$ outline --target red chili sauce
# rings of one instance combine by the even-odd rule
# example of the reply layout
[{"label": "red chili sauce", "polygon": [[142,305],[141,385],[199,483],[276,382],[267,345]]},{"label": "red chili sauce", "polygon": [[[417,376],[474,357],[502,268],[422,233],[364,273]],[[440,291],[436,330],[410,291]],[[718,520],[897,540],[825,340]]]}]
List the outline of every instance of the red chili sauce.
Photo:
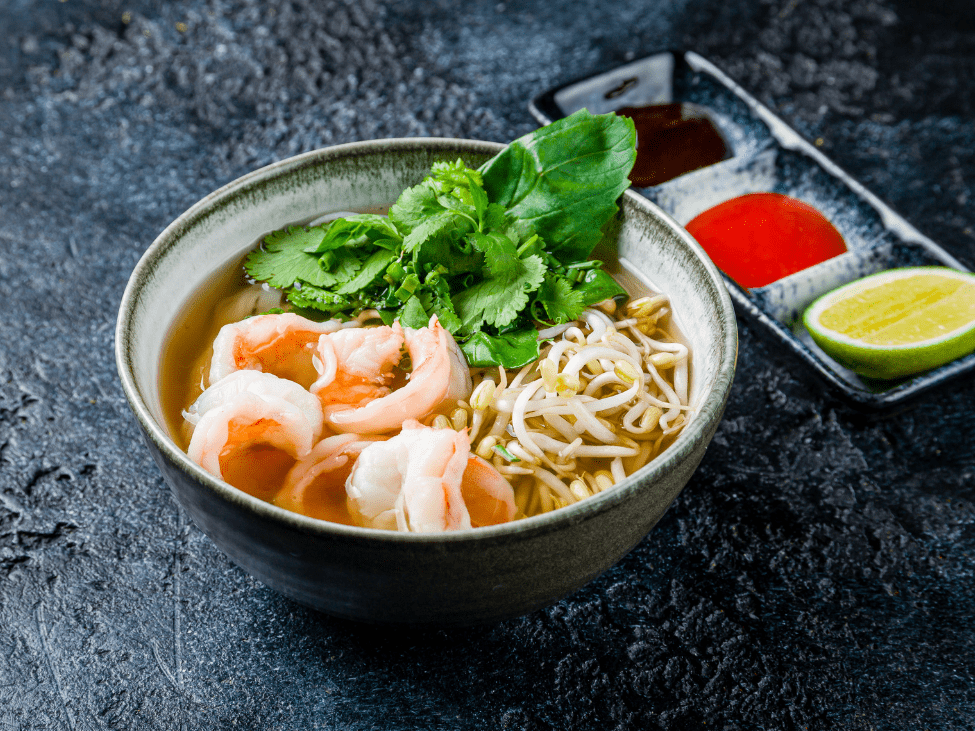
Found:
[{"label": "red chili sauce", "polygon": [[691,105],[679,103],[670,103],[639,107],[626,107],[616,110],[617,114],[629,117],[634,121],[637,137],[637,159],[629,177],[635,187],[648,187],[662,183],[696,169],[705,167],[729,158],[732,154],[724,138],[706,114]]},{"label": "red chili sauce", "polygon": [[686,229],[703,247],[717,267],[738,284],[746,288],[760,287],[846,252],[847,248],[841,234],[818,210],[799,200],[777,193],[754,193],[731,199],[701,213],[686,225]]}]

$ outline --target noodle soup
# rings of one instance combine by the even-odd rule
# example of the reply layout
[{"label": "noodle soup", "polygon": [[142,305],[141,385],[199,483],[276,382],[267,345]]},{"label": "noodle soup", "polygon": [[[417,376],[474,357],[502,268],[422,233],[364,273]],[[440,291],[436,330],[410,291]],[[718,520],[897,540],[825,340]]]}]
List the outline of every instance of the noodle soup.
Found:
[{"label": "noodle soup", "polygon": [[[470,453],[492,467],[510,486],[514,520],[537,515],[584,500],[612,487],[647,464],[669,446],[690,418],[690,355],[665,294],[654,291],[641,278],[616,262],[610,272],[632,295],[626,303],[609,300],[586,310],[578,321],[539,330],[546,342],[539,359],[519,369],[471,368],[469,393],[443,401],[417,419],[424,426],[466,434]],[[171,331],[161,366],[163,408],[169,432],[183,451],[189,449],[195,427],[186,417],[211,382],[209,377],[214,341],[223,327],[282,306],[281,292],[248,281],[239,262],[213,275],[177,319]],[[302,460],[267,445],[247,447],[237,468],[218,475],[240,489],[273,504],[333,522],[362,526],[361,515],[350,513],[346,486],[363,440],[386,441],[399,432],[399,427],[344,440],[344,464],[306,481],[300,501],[287,497],[286,477]],[[392,392],[409,383],[412,363],[402,361],[390,370]],[[368,312],[360,321],[346,322],[345,327],[382,327]],[[317,445],[335,441],[341,433],[326,427],[316,438]],[[337,456],[326,450],[318,463]]]},{"label": "noodle soup", "polygon": [[[122,387],[150,453],[185,514],[228,558],[261,582],[300,603],[349,620],[438,626],[491,622],[533,611],[573,592],[613,565],[655,526],[694,473],[717,428],[733,381],[736,349],[735,313],[720,276],[698,247],[676,223],[644,199],[624,193],[615,230],[606,234],[623,263],[667,292],[694,356],[689,398],[694,412],[674,442],[624,483],[567,507],[521,520],[470,530],[419,533],[372,529],[307,517],[246,494],[194,463],[175,441],[161,391],[174,389],[170,360],[191,360],[205,349],[203,337],[186,339],[191,350],[163,358],[180,319],[190,312],[207,313],[220,298],[214,289],[217,269],[227,276],[245,246],[266,231],[283,227],[314,211],[360,210],[387,205],[426,174],[433,162],[464,159],[477,166],[503,150],[501,145],[486,142],[409,139],[358,143],[307,153],[252,173],[223,187],[179,216],[155,240],[133,272],[120,304],[115,353]],[[186,379],[187,388],[200,387],[195,377]],[[183,403],[169,410],[178,416]]]},{"label": "noodle soup", "polygon": [[674,336],[668,294],[652,291],[634,299],[591,255],[616,215],[636,155],[634,123],[626,118],[580,112],[514,141],[476,168],[461,159],[433,162],[421,182],[403,189],[384,215],[374,212],[327,215],[306,225],[292,225],[269,232],[243,260],[243,272],[261,288],[220,275],[212,284],[215,311],[184,316],[168,358],[174,378],[167,418],[192,461],[250,495],[303,515],[373,528],[421,533],[489,526],[548,513],[609,490],[658,456],[683,428],[689,413],[689,349]]}]

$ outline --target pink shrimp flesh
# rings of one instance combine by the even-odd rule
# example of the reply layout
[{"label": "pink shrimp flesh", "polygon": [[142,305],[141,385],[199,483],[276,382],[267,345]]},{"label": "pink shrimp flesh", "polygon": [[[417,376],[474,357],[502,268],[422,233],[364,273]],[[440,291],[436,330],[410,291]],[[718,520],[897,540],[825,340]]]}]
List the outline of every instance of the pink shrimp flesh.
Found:
[{"label": "pink shrimp flesh", "polygon": [[324,407],[340,404],[344,409],[381,398],[390,393],[390,386],[395,376],[392,368],[400,362],[405,334],[397,321],[391,326],[343,329],[320,337],[317,344],[317,360],[315,364],[319,376],[311,385],[310,390],[319,397]]},{"label": "pink shrimp flesh", "polygon": [[362,451],[346,483],[349,511],[359,524],[369,527],[421,532],[446,530],[470,527],[470,519],[461,495],[460,485],[469,452],[469,444],[465,435],[448,429],[436,430],[411,420],[404,424],[401,433],[384,442],[373,444]]},{"label": "pink shrimp flesh", "polygon": [[266,400],[273,398],[283,399],[299,409],[312,426],[314,432],[319,435],[323,428],[321,405],[318,399],[292,381],[255,370],[242,370],[233,372],[207,388],[183,414],[184,418],[192,425],[196,425],[204,414],[211,409],[227,404],[240,394],[245,392],[255,394]]},{"label": "pink shrimp flesh", "polygon": [[267,372],[295,382],[307,389],[318,377],[313,362],[317,342],[322,335],[334,331],[341,326],[336,320],[318,323],[292,313],[281,313],[255,316],[222,327],[213,343],[213,353],[209,375],[209,383],[213,384],[232,372],[245,369]]},{"label": "pink shrimp flesh", "polygon": [[488,462],[474,454],[470,454],[461,485],[461,492],[470,516],[472,526],[476,527],[501,524],[510,521],[514,518],[516,510],[513,490],[510,483]]},{"label": "pink shrimp flesh", "polygon": [[358,524],[369,527],[418,532],[454,530],[502,522],[514,516],[514,498],[509,484],[488,464],[476,458],[472,468],[467,432],[425,427],[414,419],[404,423],[402,432],[386,441],[367,446],[360,454],[346,483],[348,510]]},{"label": "pink shrimp flesh", "polygon": [[261,372],[237,372],[223,379],[202,394],[190,410],[196,422],[187,452],[191,459],[212,474],[256,497],[267,500],[279,491],[287,473],[296,462],[309,454],[321,435],[322,427],[321,408],[317,399],[295,383]]},{"label": "pink shrimp flesh", "polygon": [[[323,402],[326,422],[336,431],[361,433],[382,433],[394,430],[408,420],[421,418],[431,413],[444,403],[469,398],[471,391],[471,379],[466,360],[450,333],[433,316],[428,327],[418,329],[404,328],[404,339],[413,367],[405,386],[370,400],[356,398],[359,393],[352,391],[347,398],[338,394],[331,403]],[[333,336],[323,336],[322,341]]]},{"label": "pink shrimp flesh", "polygon": [[309,455],[294,465],[285,478],[283,487],[273,500],[274,505],[311,517],[340,523],[353,524],[346,506],[345,483],[360,452],[371,443],[385,439],[377,435],[361,437],[354,434],[340,434],[323,439],[314,447]]}]

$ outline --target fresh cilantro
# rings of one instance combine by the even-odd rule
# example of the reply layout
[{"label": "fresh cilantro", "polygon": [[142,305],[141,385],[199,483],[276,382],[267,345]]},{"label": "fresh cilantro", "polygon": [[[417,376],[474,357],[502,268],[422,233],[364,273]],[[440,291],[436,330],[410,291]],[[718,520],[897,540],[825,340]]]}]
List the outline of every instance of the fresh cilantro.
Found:
[{"label": "fresh cilantro", "polygon": [[402,241],[402,235],[387,217],[371,214],[358,214],[336,220],[327,227],[327,233],[317,245],[307,247],[305,251],[318,254],[345,246],[360,246],[372,243],[390,249],[396,248]]},{"label": "fresh cilantro", "polygon": [[506,267],[506,277],[488,277],[469,288],[454,295],[454,304],[466,330],[472,332],[480,329],[482,323],[499,328],[512,323],[529,302],[529,293],[535,290],[544,279],[546,269],[543,261],[538,256],[532,256],[525,259],[516,259]]},{"label": "fresh cilantro", "polygon": [[342,248],[326,252],[319,260],[322,271],[322,277],[315,284],[328,288],[339,288],[345,283],[356,277],[363,264],[354,251]]},{"label": "fresh cilantro", "polygon": [[[555,324],[561,324],[575,320],[580,316],[586,305],[583,293],[573,288],[569,280],[561,276],[549,273],[536,292],[535,302],[543,307],[549,321]],[[543,319],[537,314],[536,319]]]},{"label": "fresh cilantro", "polygon": [[409,253],[431,239],[440,239],[444,237],[458,234],[462,235],[469,230],[469,219],[460,215],[456,212],[443,207],[439,212],[433,213],[419,224],[405,237],[403,247],[405,253]]},{"label": "fresh cilantro", "polygon": [[427,278],[426,285],[431,296],[430,309],[437,317],[442,326],[453,334],[458,333],[464,325],[456,313],[448,282],[440,275],[432,275]]},{"label": "fresh cilantro", "polygon": [[478,233],[470,235],[469,240],[474,247],[484,255],[484,278],[505,279],[516,275],[519,270],[519,255],[514,243],[506,235],[498,233]]},{"label": "fresh cilantro", "polygon": [[433,181],[428,179],[418,185],[405,190],[391,207],[389,213],[389,218],[399,230],[409,232],[421,225],[431,217],[441,213],[445,210],[438,200],[438,191]]},{"label": "fresh cilantro", "polygon": [[350,279],[341,284],[335,291],[339,294],[353,294],[361,290],[367,289],[387,268],[397,257],[395,252],[385,249],[379,249],[372,254],[362,265],[360,270]]},{"label": "fresh cilantro", "polygon": [[427,327],[430,318],[420,301],[419,296],[412,296],[406,302],[399,313],[399,318],[402,324],[408,327],[417,328]]},{"label": "fresh cilantro", "polygon": [[322,285],[327,277],[319,265],[318,257],[307,253],[305,249],[320,244],[325,235],[323,227],[307,228],[292,226],[285,230],[274,232],[265,237],[263,246],[253,252],[246,258],[244,266],[248,274],[256,280],[266,282],[272,287],[283,288],[292,286],[299,281],[308,282],[315,285]]},{"label": "fresh cilantro", "polygon": [[350,308],[352,301],[348,298],[324,289],[310,285],[306,283],[299,288],[293,288],[288,291],[288,300],[297,307],[305,309],[316,309],[332,313],[344,311]]},{"label": "fresh cilantro", "polygon": [[626,293],[588,256],[617,210],[616,200],[628,184],[627,176],[635,158],[635,134],[631,121],[611,114],[594,116],[583,110],[517,140],[478,169],[469,168],[460,160],[433,163],[429,177],[403,192],[386,216],[357,213],[314,228],[294,227],[273,233],[244,261],[248,276],[284,290],[291,305],[300,312],[352,315],[375,307],[386,324],[396,319],[411,327],[425,326],[433,314],[456,338],[472,366],[520,367],[538,357],[537,322],[571,322],[590,304]]}]

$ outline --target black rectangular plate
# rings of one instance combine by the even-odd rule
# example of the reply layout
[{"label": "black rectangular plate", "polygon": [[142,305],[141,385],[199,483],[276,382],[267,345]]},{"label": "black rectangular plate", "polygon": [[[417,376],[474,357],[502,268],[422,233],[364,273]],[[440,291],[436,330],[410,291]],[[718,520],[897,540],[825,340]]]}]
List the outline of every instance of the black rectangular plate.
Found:
[{"label": "black rectangular plate", "polygon": [[746,193],[771,191],[799,198],[820,210],[844,236],[849,252],[761,288],[744,289],[725,276],[725,281],[737,309],[759,323],[847,400],[867,408],[886,408],[903,402],[975,368],[975,353],[938,368],[894,382],[862,378],[828,357],[812,340],[801,322],[801,313],[817,296],[855,279],[890,268],[925,265],[945,266],[962,271],[968,270],[932,240],[926,237],[706,59],[690,51],[666,51],[548,90],[533,99],[528,108],[540,124],[546,124],[586,107],[591,113],[604,113],[627,107],[684,101],[704,108],[733,148],[734,157],[649,188],[635,189],[683,225],[702,212],[726,200]]}]

